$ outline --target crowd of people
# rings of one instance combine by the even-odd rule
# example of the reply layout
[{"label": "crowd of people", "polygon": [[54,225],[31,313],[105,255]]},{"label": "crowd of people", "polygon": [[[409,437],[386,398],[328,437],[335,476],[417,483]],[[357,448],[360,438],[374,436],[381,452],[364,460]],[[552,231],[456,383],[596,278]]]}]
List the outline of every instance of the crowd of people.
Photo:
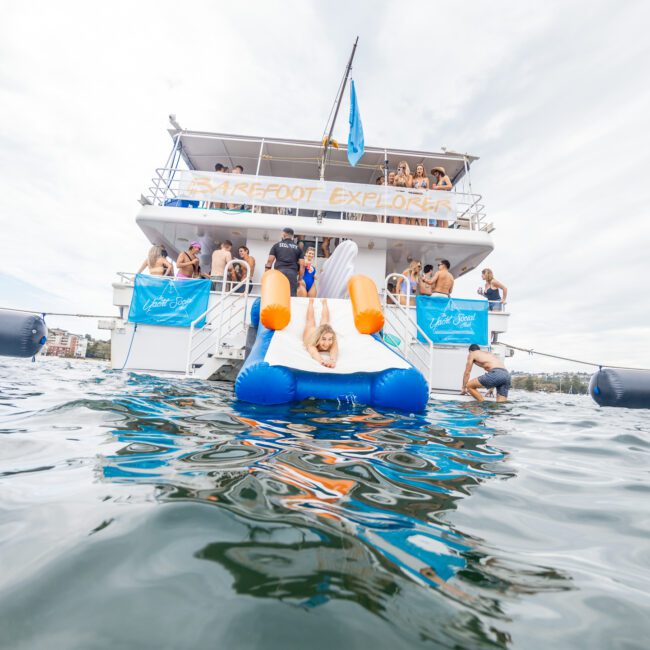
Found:
[{"label": "crowd of people", "polygon": [[[213,290],[229,289],[235,285],[237,292],[244,292],[246,279],[253,280],[256,262],[246,245],[239,246],[236,257],[233,256],[233,243],[225,239],[217,245],[211,256],[211,266],[208,273],[202,270],[200,264],[202,245],[199,241],[192,241],[187,249],[179,254],[176,263],[176,277],[182,279],[206,278],[211,280]],[[292,296],[315,298],[317,293],[316,249],[312,246],[305,246],[304,240],[294,235],[293,229],[285,228],[282,232],[282,239],[271,247],[265,269],[275,268],[285,274],[289,281]],[[414,305],[417,295],[450,297],[454,287],[454,278],[449,260],[443,259],[436,263],[423,265],[420,260],[410,260],[409,266],[389,286],[390,292],[396,295],[401,305]],[[504,284],[496,279],[492,270],[486,267],[481,274],[484,285],[478,289],[478,293],[487,299],[489,311],[503,311],[508,291]],[[138,274],[148,268],[150,275],[165,276],[174,276],[174,268],[163,245],[155,245],[150,248],[147,257],[139,268]]]},{"label": "crowd of people", "polygon": [[[452,191],[453,185],[446,172],[444,167],[438,166],[434,167],[430,170],[431,178],[426,173],[424,164],[418,163],[412,173],[407,161],[400,161],[396,170],[392,170],[376,178],[376,185],[385,185],[408,189]],[[425,225],[441,227],[449,227],[449,221],[424,218],[404,217],[387,217],[388,223],[411,225]],[[215,163],[215,172],[221,173],[244,174],[244,167],[239,164],[231,168],[221,163]],[[236,204],[211,202],[207,206],[212,209],[221,209],[246,210],[249,206]],[[368,215],[361,214],[352,216],[364,221],[379,221],[382,217],[378,215]],[[291,214],[293,210],[284,208],[278,208],[279,214]]]}]

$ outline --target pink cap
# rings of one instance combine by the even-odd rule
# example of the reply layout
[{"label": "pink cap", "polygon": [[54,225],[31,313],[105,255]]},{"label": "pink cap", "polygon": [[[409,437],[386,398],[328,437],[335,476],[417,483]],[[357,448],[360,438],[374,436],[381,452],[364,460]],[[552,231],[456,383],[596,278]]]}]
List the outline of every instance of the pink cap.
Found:
[{"label": "pink cap", "polygon": [[201,243],[197,241],[193,241],[190,243],[190,247],[196,248],[200,250],[202,249]]}]

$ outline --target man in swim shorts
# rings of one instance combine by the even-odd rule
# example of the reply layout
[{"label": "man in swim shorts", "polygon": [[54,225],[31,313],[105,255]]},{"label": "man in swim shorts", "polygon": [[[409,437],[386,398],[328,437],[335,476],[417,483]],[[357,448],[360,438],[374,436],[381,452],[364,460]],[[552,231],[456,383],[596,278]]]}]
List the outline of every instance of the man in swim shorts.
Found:
[{"label": "man in swim shorts", "polygon": [[444,258],[438,264],[437,269],[438,269],[431,279],[431,291],[430,295],[443,295],[449,297],[452,292],[454,284],[454,277],[450,272],[450,262]]},{"label": "man in swim shorts", "polygon": [[[511,384],[510,374],[496,355],[481,350],[477,344],[471,344],[469,350],[463,381],[462,394],[470,393],[477,401],[482,402],[485,398],[477,389],[481,387],[489,389],[496,388],[497,395],[496,402],[506,402]],[[469,380],[471,369],[474,364],[488,372],[479,377]]]}]

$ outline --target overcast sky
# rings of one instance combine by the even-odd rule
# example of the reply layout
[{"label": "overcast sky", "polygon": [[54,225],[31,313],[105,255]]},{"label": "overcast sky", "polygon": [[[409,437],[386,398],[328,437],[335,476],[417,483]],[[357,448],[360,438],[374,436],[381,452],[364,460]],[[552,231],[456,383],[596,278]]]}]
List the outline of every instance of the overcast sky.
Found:
[{"label": "overcast sky", "polygon": [[[0,306],[111,314],[111,284],[117,270],[136,271],[150,244],[136,225],[137,199],[170,151],[167,116],[172,112],[187,129],[319,139],[355,35],[361,37],[353,71],[367,144],[437,151],[440,146],[481,156],[472,172],[474,190],[483,193],[497,249],[485,262],[508,287],[511,319],[507,342],[593,361],[650,367],[650,300],[647,295],[650,241],[650,82],[649,2],[372,2],[186,2],[4,2],[0,27],[0,214],[1,226]],[[548,363],[519,354],[510,365],[516,369],[579,368]],[[458,292],[472,295],[481,281],[477,270],[458,281]],[[93,323],[49,318],[49,323],[96,333]],[[335,135],[346,141],[345,115]]]}]

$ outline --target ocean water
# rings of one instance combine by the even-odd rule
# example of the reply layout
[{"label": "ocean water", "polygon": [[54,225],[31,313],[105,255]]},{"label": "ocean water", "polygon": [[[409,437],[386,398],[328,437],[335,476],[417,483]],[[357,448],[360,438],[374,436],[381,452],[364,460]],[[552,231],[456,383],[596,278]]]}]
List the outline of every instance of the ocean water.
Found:
[{"label": "ocean water", "polygon": [[235,402],[231,386],[114,372],[102,364],[51,359],[41,361],[1,360],[0,373],[0,648],[112,648],[297,648],[346,650],[350,648],[541,648],[648,648],[650,644],[650,414],[646,411],[599,409],[588,397],[517,393],[507,406],[438,402],[421,415],[374,411],[357,405],[311,400],[288,407],[256,407]]}]

